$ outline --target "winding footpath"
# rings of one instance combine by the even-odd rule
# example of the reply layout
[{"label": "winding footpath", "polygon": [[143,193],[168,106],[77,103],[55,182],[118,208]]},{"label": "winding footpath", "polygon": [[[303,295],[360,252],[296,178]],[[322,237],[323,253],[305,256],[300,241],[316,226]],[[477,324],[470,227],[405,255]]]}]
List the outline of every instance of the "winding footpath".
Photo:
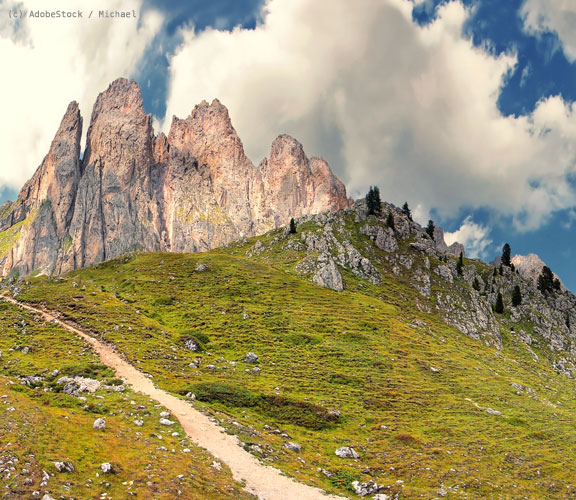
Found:
[{"label": "winding footpath", "polygon": [[225,433],[223,429],[185,401],[155,387],[152,381],[122,358],[113,348],[77,328],[62,321],[48,312],[20,302],[6,295],[0,295],[1,299],[28,311],[41,315],[46,321],[55,323],[81,338],[91,345],[103,363],[114,370],[119,378],[123,378],[134,390],[150,397],[166,407],[180,423],[189,438],[195,443],[208,451],[216,458],[227,465],[231,469],[234,479],[245,483],[245,490],[263,500],[345,500],[345,497],[329,495],[319,489],[302,484],[281,474],[279,470],[262,464],[252,455],[241,448],[238,438]]}]

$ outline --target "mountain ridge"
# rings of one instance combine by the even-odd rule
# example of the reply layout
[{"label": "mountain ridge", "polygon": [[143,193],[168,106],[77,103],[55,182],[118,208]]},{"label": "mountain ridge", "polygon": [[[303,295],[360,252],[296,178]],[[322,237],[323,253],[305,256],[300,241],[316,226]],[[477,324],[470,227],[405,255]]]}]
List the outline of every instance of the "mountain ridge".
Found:
[{"label": "mountain ridge", "polygon": [[134,250],[200,251],[216,247],[243,236],[255,235],[287,223],[291,217],[349,207],[345,187],[334,175],[325,161],[318,158],[308,158],[299,142],[287,135],[281,135],[273,142],[270,156],[255,167],[245,154],[242,143],[233,126],[226,108],[216,98],[210,105],[205,101],[195,107],[186,119],[173,118],[169,135],[154,134],[151,115],[145,113],[140,88],[135,81],[121,78],[114,81],[96,100],[88,129],[84,156],[80,161],[82,126],[82,118],[76,101],[69,105],[47,155],[36,172],[20,192],[16,201],[4,203],[0,211],[0,270],[3,276],[11,274],[57,274],[112,258]]}]

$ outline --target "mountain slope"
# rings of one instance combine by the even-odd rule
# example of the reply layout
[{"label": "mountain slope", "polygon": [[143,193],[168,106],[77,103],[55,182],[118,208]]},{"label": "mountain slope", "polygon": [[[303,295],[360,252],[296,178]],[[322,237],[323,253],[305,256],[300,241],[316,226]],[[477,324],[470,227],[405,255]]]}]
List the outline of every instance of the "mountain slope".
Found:
[{"label": "mountain slope", "polygon": [[[571,498],[576,492],[573,478],[576,413],[571,355],[573,295],[562,291],[544,297],[529,280],[505,267],[501,271],[480,261],[465,259],[461,275],[455,258],[440,241],[434,241],[392,205],[385,205],[382,218],[368,217],[361,202],[350,210],[301,218],[295,235],[283,229],[201,254],[133,254],[57,278],[35,277],[12,289],[19,299],[52,308],[117,347],[129,361],[151,375],[159,386],[184,397],[195,394],[195,405],[210,411],[257,456],[305,482],[352,497],[362,488],[375,490],[370,480],[383,487],[380,493],[405,498]],[[520,285],[524,302],[517,309],[510,306],[512,288]],[[504,295],[505,314],[495,314],[492,310],[498,290]],[[356,458],[340,458],[335,451],[349,445],[360,455]],[[387,228],[387,213],[392,212],[395,229]]]},{"label": "mountain slope", "polygon": [[[214,457],[190,442],[177,422],[170,426],[161,425],[161,414],[165,409],[120,383],[112,371],[103,365],[88,345],[58,326],[43,321],[38,315],[27,312],[2,301],[0,307],[0,480],[4,498],[104,498],[145,498],[172,499],[177,497],[210,499],[251,498],[233,478],[226,466],[217,471],[213,466]],[[59,464],[70,463],[74,470],[58,471]],[[104,428],[93,427],[99,418],[104,420]],[[103,472],[102,464],[110,464],[113,469]]]},{"label": "mountain slope", "polygon": [[227,109],[217,100],[196,106],[189,117],[183,120],[174,117],[169,135],[155,136],[151,116],[145,113],[140,89],[134,80],[118,79],[99,95],[94,106],[88,130],[84,156],[80,160],[82,119],[76,102],[70,104],[44,161],[14,202],[5,202],[0,211],[0,271],[2,275],[56,274],[112,258],[134,250],[192,252],[217,247],[240,237],[258,234],[287,223],[291,217],[344,208],[349,204],[344,186],[333,174],[325,160],[306,157],[300,143],[286,135],[279,136],[272,145],[270,157],[255,167],[244,153],[242,143],[232,125]]}]

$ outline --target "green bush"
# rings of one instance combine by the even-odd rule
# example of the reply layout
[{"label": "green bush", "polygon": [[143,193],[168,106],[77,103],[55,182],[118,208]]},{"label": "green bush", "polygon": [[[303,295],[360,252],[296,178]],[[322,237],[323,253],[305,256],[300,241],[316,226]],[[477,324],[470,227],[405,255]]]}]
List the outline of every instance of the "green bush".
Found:
[{"label": "green bush", "polygon": [[347,470],[340,470],[333,474],[330,478],[330,483],[335,487],[346,488],[349,492],[356,493],[352,485],[353,481],[360,481],[360,477],[357,471]]},{"label": "green bush", "polygon": [[241,387],[218,383],[207,383],[196,384],[192,390],[196,396],[197,400],[210,403],[217,402],[232,407],[254,407],[258,405],[258,397],[248,390]]},{"label": "green bush", "polygon": [[211,403],[219,403],[231,407],[254,408],[259,412],[282,423],[289,423],[316,430],[324,429],[333,423],[338,422],[339,418],[337,414],[331,413],[323,407],[306,402],[293,400],[277,395],[266,395],[254,393],[244,388],[221,383],[211,383],[207,382],[194,385],[190,390],[181,391],[182,393],[193,392],[199,401]]}]

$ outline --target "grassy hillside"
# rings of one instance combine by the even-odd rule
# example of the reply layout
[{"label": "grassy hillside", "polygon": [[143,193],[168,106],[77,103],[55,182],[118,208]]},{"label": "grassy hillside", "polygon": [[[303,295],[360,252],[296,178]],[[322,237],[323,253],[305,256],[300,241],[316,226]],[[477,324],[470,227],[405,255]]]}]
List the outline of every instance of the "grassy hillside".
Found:
[{"label": "grassy hillside", "polygon": [[[189,443],[179,425],[168,427],[159,424],[161,409],[148,399],[127,389],[119,393],[119,381],[109,369],[100,363],[89,347],[65,330],[42,321],[33,315],[2,302],[0,308],[0,480],[3,498],[33,498],[38,491],[42,497],[48,491],[53,498],[100,498],[103,494],[110,498],[141,498],[172,499],[177,497],[214,499],[237,498],[253,498],[244,493],[225,468],[220,472],[212,467],[215,458]],[[57,382],[63,376],[81,376],[100,381],[103,386],[94,393],[80,393],[80,398],[63,392],[63,386]],[[58,472],[54,462],[69,462],[74,466],[75,472]],[[97,418],[105,418],[106,428],[99,430],[92,426]],[[104,474],[101,469],[102,463],[111,463],[114,472]],[[29,375],[37,378],[23,383]]]},{"label": "grassy hillside", "polygon": [[[56,310],[95,335],[113,344],[138,368],[151,375],[159,386],[184,397],[195,394],[194,405],[214,414],[254,454],[300,480],[354,498],[353,481],[376,481],[386,494],[401,492],[402,498],[487,498],[510,499],[573,498],[576,494],[574,447],[576,443],[574,382],[553,370],[544,345],[524,345],[510,330],[506,316],[501,322],[501,349],[467,337],[441,320],[434,307],[422,308],[422,296],[411,284],[408,275],[395,273],[381,254],[349,219],[345,223],[355,246],[370,254],[383,279],[378,287],[342,268],[347,289],[339,293],[315,285],[295,271],[295,266],[311,256],[299,247],[300,235],[287,236],[281,231],[225,249],[196,255],[162,254],[135,254],[58,278],[36,277],[23,284],[17,298]],[[454,294],[470,290],[468,283],[445,284],[434,281],[431,288],[448,287]],[[352,446],[361,457],[354,459],[339,458],[334,451],[343,446]],[[425,257],[414,251],[415,271],[425,267]],[[249,351],[259,355],[256,364],[242,361]],[[195,353],[184,346],[191,338],[200,348]],[[300,444],[300,452],[285,448],[287,442]],[[491,275],[488,266],[466,261]],[[300,231],[316,229],[302,225]]]}]

